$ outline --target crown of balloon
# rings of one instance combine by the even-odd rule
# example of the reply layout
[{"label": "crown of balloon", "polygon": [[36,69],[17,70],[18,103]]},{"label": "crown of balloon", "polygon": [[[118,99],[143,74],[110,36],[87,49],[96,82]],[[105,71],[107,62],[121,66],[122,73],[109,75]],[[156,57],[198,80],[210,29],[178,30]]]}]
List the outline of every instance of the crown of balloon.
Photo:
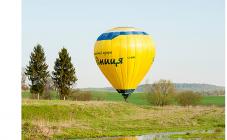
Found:
[{"label": "crown of balloon", "polygon": [[112,32],[119,31],[117,32],[122,31],[141,31],[141,29],[133,27],[116,27],[114,28],[113,28],[107,31],[108,32]]}]

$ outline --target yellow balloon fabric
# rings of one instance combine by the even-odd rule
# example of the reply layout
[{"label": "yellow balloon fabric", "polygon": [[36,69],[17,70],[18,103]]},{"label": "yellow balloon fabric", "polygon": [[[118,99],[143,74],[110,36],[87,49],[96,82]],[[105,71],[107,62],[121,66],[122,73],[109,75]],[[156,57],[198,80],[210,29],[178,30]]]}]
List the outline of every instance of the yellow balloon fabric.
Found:
[{"label": "yellow balloon fabric", "polygon": [[154,60],[155,54],[155,49],[153,41],[151,37],[147,33],[136,28],[130,27],[118,27],[107,31],[99,36],[95,44],[94,50],[94,54],[96,62],[102,72],[114,88],[120,93],[127,99],[128,95],[133,92],[149,70]]}]

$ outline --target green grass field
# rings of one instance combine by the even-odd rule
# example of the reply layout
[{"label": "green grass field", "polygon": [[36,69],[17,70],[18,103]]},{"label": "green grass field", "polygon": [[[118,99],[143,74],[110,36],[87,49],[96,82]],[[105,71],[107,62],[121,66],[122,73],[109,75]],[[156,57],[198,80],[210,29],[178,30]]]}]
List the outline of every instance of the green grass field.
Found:
[{"label": "green grass field", "polygon": [[[93,100],[96,100],[101,99],[107,101],[123,101],[123,98],[119,93],[115,92],[110,92],[96,91],[92,91],[92,96]],[[225,104],[225,96],[203,96],[201,102],[200,101],[199,105],[213,105],[224,106]],[[130,95],[127,102],[138,105],[149,105],[148,101],[146,99],[146,95],[143,93],[132,93],[131,97]],[[59,98],[54,90],[53,92],[52,90],[51,94],[51,98],[54,100],[58,100]],[[27,91],[22,93],[22,98],[28,98],[30,97],[30,93]]]},{"label": "green grass field", "polygon": [[73,101],[51,100],[38,100],[22,99],[22,137],[24,140],[37,139],[68,139],[92,137],[119,136],[129,136],[160,132],[166,132],[190,130],[213,130],[217,129],[220,130],[221,136],[224,136],[225,118],[224,107],[212,106],[197,106],[193,107],[169,106],[160,107],[137,105],[131,103],[127,103],[123,101]]},{"label": "green grass field", "polygon": [[[98,97],[103,97],[105,101],[124,101],[123,97],[121,96],[122,95],[116,92],[107,92],[93,91],[92,94],[94,99],[96,99]],[[148,100],[147,102],[146,97],[144,93],[132,93],[128,98],[127,102],[128,101],[130,103],[140,105],[149,105]]]},{"label": "green grass field", "polygon": [[225,96],[204,96],[201,101],[201,104],[204,105],[215,105],[224,106],[225,104]]}]

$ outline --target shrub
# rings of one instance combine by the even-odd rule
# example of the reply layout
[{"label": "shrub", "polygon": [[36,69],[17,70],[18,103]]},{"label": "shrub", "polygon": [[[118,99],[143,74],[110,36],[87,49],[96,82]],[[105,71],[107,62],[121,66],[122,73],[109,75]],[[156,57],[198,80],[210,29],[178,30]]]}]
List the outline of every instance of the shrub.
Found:
[{"label": "shrub", "polygon": [[33,93],[31,93],[30,98],[31,99],[37,99],[38,97],[38,95]]},{"label": "shrub", "polygon": [[50,91],[47,91],[46,93],[45,91],[41,97],[41,99],[51,100],[51,96]]},{"label": "shrub", "polygon": [[183,91],[179,93],[178,94],[176,97],[176,99],[177,103],[184,106],[195,105],[201,100],[201,95],[196,93],[192,91]]},{"label": "shrub", "polygon": [[92,99],[94,100],[101,101],[105,100],[105,97],[101,96],[97,96]]},{"label": "shrub", "polygon": [[147,99],[150,104],[160,106],[168,105],[174,102],[174,93],[171,93],[167,95],[164,95],[160,93],[148,93],[147,95]]},{"label": "shrub", "polygon": [[52,80],[53,79],[48,78],[48,79],[44,88],[44,92],[42,96],[41,95],[41,99],[44,99],[51,100],[51,93],[50,95],[51,91],[52,89],[53,91],[53,89],[50,83]]},{"label": "shrub", "polygon": [[149,102],[154,105],[162,106],[170,104],[173,100],[174,99],[175,87],[173,83],[171,81],[167,80],[158,80],[160,81],[153,83],[155,84],[152,84],[150,88],[146,88],[150,90],[147,90],[147,98],[148,102]]},{"label": "shrub", "polygon": [[[50,92],[44,92],[39,98],[39,99],[50,100],[51,100],[51,97]],[[38,95],[33,93],[30,95],[30,99],[37,99],[38,97]]]},{"label": "shrub", "polygon": [[92,95],[90,91],[82,91],[78,90],[74,90],[70,93],[69,98],[70,100],[83,101],[90,101],[92,99]]}]

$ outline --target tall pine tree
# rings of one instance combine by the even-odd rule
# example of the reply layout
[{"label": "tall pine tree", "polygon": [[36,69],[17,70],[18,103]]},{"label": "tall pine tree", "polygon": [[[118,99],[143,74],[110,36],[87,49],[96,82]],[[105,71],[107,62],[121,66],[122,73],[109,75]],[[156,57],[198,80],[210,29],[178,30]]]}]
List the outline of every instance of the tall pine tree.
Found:
[{"label": "tall pine tree", "polygon": [[46,81],[49,75],[49,74],[48,70],[47,72],[48,66],[45,62],[45,60],[46,60],[44,51],[41,45],[39,43],[38,45],[34,47],[33,51],[30,56],[30,59],[29,64],[30,65],[26,66],[25,73],[28,77],[31,83],[29,86],[30,86],[30,92],[33,94],[37,95],[38,100],[39,100],[39,96],[43,94]]},{"label": "tall pine tree", "polygon": [[60,99],[65,100],[69,94],[70,92],[71,87],[77,80],[77,78],[75,74],[75,69],[72,63],[71,62],[71,56],[70,58],[68,51],[67,53],[67,49],[64,48],[63,47],[59,53],[59,58],[57,58],[55,62],[54,71],[52,73],[52,78],[54,82],[54,84],[56,88],[60,94]]}]

